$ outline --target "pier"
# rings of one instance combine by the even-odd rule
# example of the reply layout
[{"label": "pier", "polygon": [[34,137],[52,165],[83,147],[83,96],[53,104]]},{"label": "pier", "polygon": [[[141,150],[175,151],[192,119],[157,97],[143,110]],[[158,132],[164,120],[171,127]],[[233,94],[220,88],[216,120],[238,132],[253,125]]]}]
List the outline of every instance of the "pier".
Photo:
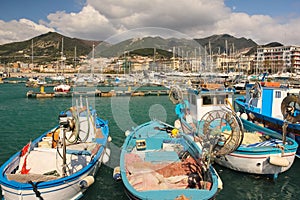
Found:
[{"label": "pier", "polygon": [[[98,89],[95,90],[95,96],[98,97],[120,97],[129,96],[133,97],[142,96],[162,96],[170,94],[168,89],[157,90],[159,89],[147,90],[137,90],[133,91],[129,89],[125,91],[123,90],[116,90],[102,91]],[[70,92],[46,92],[45,93],[44,88],[42,85],[39,92],[35,92],[31,90],[26,93],[27,98],[45,98],[64,97],[72,97],[73,93],[72,91]]]}]

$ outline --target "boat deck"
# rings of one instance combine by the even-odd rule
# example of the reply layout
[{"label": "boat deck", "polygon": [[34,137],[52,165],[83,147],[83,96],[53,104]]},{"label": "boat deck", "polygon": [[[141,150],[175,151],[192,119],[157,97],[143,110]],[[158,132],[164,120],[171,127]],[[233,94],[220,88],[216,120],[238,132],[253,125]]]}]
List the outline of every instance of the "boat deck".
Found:
[{"label": "boat deck", "polygon": [[[182,143],[182,139],[147,138],[146,142],[147,146],[144,150],[140,150],[135,147],[129,152],[125,154],[125,159],[126,173],[129,183],[138,191],[178,189],[183,189],[190,188],[189,178],[192,174],[203,180],[201,167],[191,155],[186,150]],[[194,188],[202,188],[203,186],[199,185],[195,185]],[[184,151],[187,154],[183,154]]]},{"label": "boat deck", "polygon": [[[15,174],[7,174],[8,179],[26,183],[30,180],[34,182],[43,181],[53,180],[62,177],[62,172],[63,160],[61,155],[63,155],[63,151],[61,148],[57,149],[54,148],[36,147],[28,154],[27,158],[21,156],[19,163],[19,168]],[[93,155],[97,152],[101,145],[96,143],[80,143],[78,144],[68,145],[66,153],[66,164],[67,174],[70,175],[80,170],[86,166],[92,159]],[[24,165],[29,170],[29,174],[21,174],[21,170]]]}]

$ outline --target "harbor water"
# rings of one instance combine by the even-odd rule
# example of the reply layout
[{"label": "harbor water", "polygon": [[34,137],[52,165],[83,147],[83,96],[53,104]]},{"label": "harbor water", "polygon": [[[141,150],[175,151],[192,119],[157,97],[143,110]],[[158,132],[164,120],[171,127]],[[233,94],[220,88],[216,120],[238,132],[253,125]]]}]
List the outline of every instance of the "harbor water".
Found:
[{"label": "harbor water", "polygon": [[[113,153],[111,160],[108,164],[102,165],[95,178],[95,182],[85,193],[82,199],[87,200],[120,200],[127,199],[121,182],[117,183],[112,178],[113,169],[118,163],[118,152],[125,138],[124,132],[134,126],[145,122],[155,118],[166,122],[172,124],[176,118],[173,105],[167,96],[149,96],[145,97],[95,97],[95,103],[98,114],[101,118],[109,121],[110,134],[112,138],[111,146]],[[18,151],[31,140],[39,136],[44,132],[55,126],[58,122],[58,114],[69,107],[72,101],[71,97],[61,98],[49,98],[45,99],[27,98],[25,93],[31,88],[26,88],[24,84],[0,84],[0,109],[1,113],[0,118],[0,163],[1,165],[13,154]],[[237,199],[248,200],[252,199],[277,200],[281,199],[290,200],[300,199],[300,192],[299,188],[300,184],[300,161],[297,157],[291,169],[284,173],[279,175],[278,180],[274,180],[256,175],[251,175],[237,172],[215,165],[215,167],[223,182],[223,189],[215,198],[219,200]]]}]

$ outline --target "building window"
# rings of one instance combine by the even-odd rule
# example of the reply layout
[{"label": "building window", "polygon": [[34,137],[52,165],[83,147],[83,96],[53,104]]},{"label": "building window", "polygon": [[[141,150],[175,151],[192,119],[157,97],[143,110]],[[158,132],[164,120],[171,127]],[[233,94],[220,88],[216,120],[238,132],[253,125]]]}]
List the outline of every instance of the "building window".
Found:
[{"label": "building window", "polygon": [[281,98],[281,91],[275,91],[275,98]]}]

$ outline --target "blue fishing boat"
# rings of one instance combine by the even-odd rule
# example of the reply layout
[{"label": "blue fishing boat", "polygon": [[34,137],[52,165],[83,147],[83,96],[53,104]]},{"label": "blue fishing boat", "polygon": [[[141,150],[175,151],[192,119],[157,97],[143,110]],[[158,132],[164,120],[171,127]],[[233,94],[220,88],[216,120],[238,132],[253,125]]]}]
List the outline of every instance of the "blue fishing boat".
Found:
[{"label": "blue fishing boat", "polygon": [[233,110],[232,106],[233,100],[233,93],[225,90],[208,90],[188,90],[188,96],[186,100],[182,100],[182,96],[177,91],[177,95],[171,95],[176,97],[177,103],[175,111],[179,118],[178,127],[182,129],[184,133],[193,135],[196,143],[200,146],[204,145],[201,140],[207,136],[202,134],[209,132],[219,135],[219,138],[223,138],[224,150],[230,149],[233,151],[228,153],[222,152],[223,156],[218,154],[223,151],[216,152],[214,160],[216,163],[237,171],[255,174],[266,175],[270,175],[275,178],[281,173],[289,169],[293,163],[298,145],[292,138],[283,138],[281,134],[239,117]]},{"label": "blue fishing boat", "polygon": [[180,133],[177,129],[170,125],[156,120],[152,120],[136,127],[129,131],[125,131],[127,136],[122,147],[120,159],[120,174],[127,196],[131,199],[163,199],[167,200],[182,199],[210,199],[214,198],[222,184],[215,170],[210,164],[210,160],[205,158],[204,153],[193,141],[188,135]]},{"label": "blue fishing boat", "polygon": [[73,106],[59,114],[59,121],[58,125],[48,131],[44,132],[41,136],[29,143],[20,151],[16,153],[3,164],[0,169],[0,182],[3,198],[7,200],[12,200],[21,199],[25,200],[38,199],[52,200],[63,199],[79,199],[94,181],[94,177],[101,164],[108,161],[110,152],[107,147],[109,136],[108,122],[98,117],[94,106],[89,100],[89,95],[85,93],[73,93]]},{"label": "blue fishing boat", "polygon": [[[276,131],[284,135],[286,135],[294,139],[300,145],[300,104],[299,89],[281,86],[279,83],[265,82],[257,82],[254,84],[248,84],[246,87],[246,95],[236,98],[235,101],[236,111],[246,114],[249,120],[262,124],[263,126]],[[298,148],[296,156],[298,157],[300,156],[300,148]]]}]

